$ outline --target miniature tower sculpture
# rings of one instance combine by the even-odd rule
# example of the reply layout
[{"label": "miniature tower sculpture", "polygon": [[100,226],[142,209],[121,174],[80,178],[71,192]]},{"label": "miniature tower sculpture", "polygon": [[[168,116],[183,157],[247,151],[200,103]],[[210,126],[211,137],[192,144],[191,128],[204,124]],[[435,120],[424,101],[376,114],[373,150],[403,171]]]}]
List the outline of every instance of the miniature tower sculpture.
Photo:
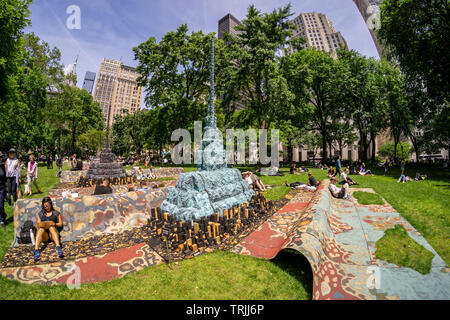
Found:
[{"label": "miniature tower sculpture", "polygon": [[111,150],[110,146],[109,131],[110,131],[109,122],[111,114],[111,106],[109,106],[105,141],[100,156],[99,162],[94,162],[90,164],[90,167],[85,177],[86,180],[90,180],[94,183],[99,183],[106,179],[124,179],[127,177],[126,172],[122,165],[114,160],[114,156]]},{"label": "miniature tower sculpture", "polygon": [[210,92],[207,111],[206,124],[200,150],[198,152],[196,158],[200,160],[197,166],[197,172],[190,172],[179,175],[175,188],[170,189],[167,197],[161,205],[162,210],[173,215],[179,220],[190,221],[209,216],[215,213],[223,214],[223,210],[232,208],[250,200],[255,193],[243,179],[239,170],[232,168],[227,168],[226,157],[226,153],[223,144],[223,140],[217,127],[216,122],[214,103],[214,37],[211,41],[210,84]]},{"label": "miniature tower sculpture", "polygon": [[222,136],[216,125],[215,107],[214,102],[215,98],[214,83],[214,38],[211,39],[210,86],[210,91],[207,110],[206,125],[203,138],[201,144],[201,148],[198,152],[197,159],[201,159],[201,162],[197,164],[198,171],[209,171],[223,169],[227,167],[226,158],[226,153],[224,149]]}]

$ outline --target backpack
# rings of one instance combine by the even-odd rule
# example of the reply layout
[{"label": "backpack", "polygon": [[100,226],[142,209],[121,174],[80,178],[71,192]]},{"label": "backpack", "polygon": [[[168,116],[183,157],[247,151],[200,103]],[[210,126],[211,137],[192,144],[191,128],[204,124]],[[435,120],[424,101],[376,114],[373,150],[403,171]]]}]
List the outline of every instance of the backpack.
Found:
[{"label": "backpack", "polygon": [[34,238],[32,240],[30,232],[31,230],[35,236],[36,232],[36,228],[34,226],[32,221],[30,220],[26,221],[25,221],[21,229],[20,230],[18,237],[18,243],[21,244],[29,244],[33,243]]}]

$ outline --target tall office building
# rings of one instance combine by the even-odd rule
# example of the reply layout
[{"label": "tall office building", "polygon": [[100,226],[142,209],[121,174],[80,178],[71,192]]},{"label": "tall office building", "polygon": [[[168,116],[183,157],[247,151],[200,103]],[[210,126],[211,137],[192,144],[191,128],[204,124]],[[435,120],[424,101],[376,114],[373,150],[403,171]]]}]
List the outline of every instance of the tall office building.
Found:
[{"label": "tall office building", "polygon": [[[326,52],[332,52],[335,57],[336,53],[340,46],[348,47],[346,42],[340,32],[336,32],[334,25],[325,14],[312,12],[310,13],[302,13],[291,21],[297,26],[297,30],[293,32],[293,36],[301,36],[306,38],[306,42],[303,46],[307,48],[310,47],[315,47]],[[294,53],[297,49],[290,48],[288,53]]]},{"label": "tall office building", "polygon": [[353,0],[361,14],[368,27],[370,33],[374,42],[380,58],[383,57],[383,53],[384,49],[378,40],[377,32],[374,29],[374,19],[376,19],[379,12],[379,7],[382,1],[383,0]]},{"label": "tall office building", "polygon": [[236,35],[240,32],[234,28],[241,23],[240,22],[239,20],[229,13],[226,15],[218,21],[218,37],[219,39],[223,39],[224,33],[231,33],[232,35]]},{"label": "tall office building", "polygon": [[95,80],[96,74],[93,72],[87,71],[85,75],[85,76],[82,88],[84,89],[91,94],[92,94]]},{"label": "tall office building", "polygon": [[106,121],[108,114],[109,107],[111,106],[111,115],[109,125],[111,125],[115,116],[121,114],[127,109],[130,114],[140,110],[142,97],[143,88],[137,85],[137,79],[139,75],[135,68],[125,65],[120,61],[103,58],[98,75],[94,96],[94,101],[99,102],[103,112]]}]

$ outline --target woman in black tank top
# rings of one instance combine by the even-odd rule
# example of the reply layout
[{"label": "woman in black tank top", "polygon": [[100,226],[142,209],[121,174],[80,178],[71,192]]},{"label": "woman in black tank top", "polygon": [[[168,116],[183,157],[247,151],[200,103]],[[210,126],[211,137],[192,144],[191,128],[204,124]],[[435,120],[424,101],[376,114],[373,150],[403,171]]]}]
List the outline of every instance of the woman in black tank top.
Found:
[{"label": "woman in black tank top", "polygon": [[56,228],[60,228],[63,226],[61,214],[58,211],[54,210],[52,202],[49,197],[45,197],[42,201],[42,210],[39,212],[37,222],[38,231],[37,231],[35,247],[34,254],[34,260],[39,262],[40,258],[40,252],[39,247],[42,242],[47,242],[51,240],[55,242],[57,254],[61,258],[65,257],[61,249],[59,234]]}]

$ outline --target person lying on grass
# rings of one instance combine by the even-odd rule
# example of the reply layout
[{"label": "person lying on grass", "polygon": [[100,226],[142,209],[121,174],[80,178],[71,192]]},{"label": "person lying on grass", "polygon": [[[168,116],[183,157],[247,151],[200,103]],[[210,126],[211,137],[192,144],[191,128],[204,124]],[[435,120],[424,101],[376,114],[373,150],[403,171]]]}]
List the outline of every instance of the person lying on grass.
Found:
[{"label": "person lying on grass", "polygon": [[311,172],[308,172],[308,183],[306,184],[299,182],[298,181],[290,184],[287,181],[285,182],[286,186],[296,189],[301,189],[309,191],[316,191],[318,186],[318,181],[313,177]]},{"label": "person lying on grass", "polygon": [[427,175],[425,174],[416,173],[416,178],[413,180],[418,181],[422,181],[427,179]]},{"label": "person lying on grass", "polygon": [[336,185],[337,180],[334,176],[333,178],[331,178],[329,186],[330,193],[336,198],[341,198],[347,200],[351,200],[349,193],[349,185],[346,183],[344,184],[342,188],[339,189]]},{"label": "person lying on grass", "polygon": [[358,183],[354,181],[349,177],[348,178],[349,173],[349,169],[348,167],[340,174],[340,178],[339,183],[340,185],[344,185],[346,182],[349,185],[359,185]]},{"label": "person lying on grass", "polygon": [[41,243],[48,243],[50,240],[54,242],[56,246],[56,251],[59,258],[63,258],[64,256],[61,247],[59,233],[57,229],[63,227],[62,217],[60,213],[53,208],[52,200],[48,197],[45,197],[42,201],[42,210],[38,213],[37,222],[37,228],[38,228],[36,237],[34,255],[34,261],[36,262],[40,260],[40,247]]},{"label": "person lying on grass", "polygon": [[411,177],[407,176],[405,176],[404,169],[401,170],[401,175],[397,182],[400,183],[400,182],[402,183],[409,182],[413,181]]}]

